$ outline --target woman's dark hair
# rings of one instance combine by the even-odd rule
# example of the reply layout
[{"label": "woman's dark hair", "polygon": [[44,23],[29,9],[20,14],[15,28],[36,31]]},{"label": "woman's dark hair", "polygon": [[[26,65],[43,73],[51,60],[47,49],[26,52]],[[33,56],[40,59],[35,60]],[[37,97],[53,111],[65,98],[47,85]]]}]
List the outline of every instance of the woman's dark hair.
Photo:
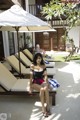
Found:
[{"label": "woman's dark hair", "polygon": [[44,62],[43,57],[41,53],[36,53],[33,58],[33,64],[36,65],[37,65],[37,62],[36,61],[38,57],[41,57],[42,61],[41,59],[41,65],[44,65]]}]

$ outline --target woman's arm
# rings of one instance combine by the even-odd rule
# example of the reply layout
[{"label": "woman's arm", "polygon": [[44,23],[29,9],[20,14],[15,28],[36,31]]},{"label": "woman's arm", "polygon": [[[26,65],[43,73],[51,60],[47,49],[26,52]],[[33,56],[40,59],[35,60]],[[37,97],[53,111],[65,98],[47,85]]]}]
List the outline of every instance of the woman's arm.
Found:
[{"label": "woman's arm", "polygon": [[48,83],[48,78],[47,73],[46,66],[44,66],[44,74],[43,72],[45,82]]}]

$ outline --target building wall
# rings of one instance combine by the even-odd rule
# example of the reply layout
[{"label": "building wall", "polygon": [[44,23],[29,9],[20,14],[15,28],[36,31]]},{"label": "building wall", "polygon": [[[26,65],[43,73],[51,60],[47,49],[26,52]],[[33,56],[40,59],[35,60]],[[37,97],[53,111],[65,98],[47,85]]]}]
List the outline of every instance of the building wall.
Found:
[{"label": "building wall", "polygon": [[79,26],[72,28],[69,32],[68,34],[70,38],[72,38],[74,41],[75,46],[78,47],[79,47],[80,34],[80,26]]}]

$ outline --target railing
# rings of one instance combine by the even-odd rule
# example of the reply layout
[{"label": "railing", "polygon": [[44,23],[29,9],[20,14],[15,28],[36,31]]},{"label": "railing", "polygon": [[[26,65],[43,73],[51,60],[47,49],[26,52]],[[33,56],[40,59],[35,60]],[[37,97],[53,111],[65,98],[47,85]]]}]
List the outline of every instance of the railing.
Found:
[{"label": "railing", "polygon": [[55,27],[60,26],[66,27],[68,25],[67,20],[63,20],[63,22],[59,20],[53,20],[51,24],[51,21],[48,21],[48,23]]}]

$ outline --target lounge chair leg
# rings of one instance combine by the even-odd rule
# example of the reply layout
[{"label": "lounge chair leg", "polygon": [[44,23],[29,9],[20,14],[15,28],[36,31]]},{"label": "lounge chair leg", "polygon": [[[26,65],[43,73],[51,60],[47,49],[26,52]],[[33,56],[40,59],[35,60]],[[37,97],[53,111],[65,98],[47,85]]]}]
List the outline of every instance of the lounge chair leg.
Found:
[{"label": "lounge chair leg", "polygon": [[56,93],[53,93],[52,96],[52,106],[55,106],[55,99],[56,95],[55,97]]}]

